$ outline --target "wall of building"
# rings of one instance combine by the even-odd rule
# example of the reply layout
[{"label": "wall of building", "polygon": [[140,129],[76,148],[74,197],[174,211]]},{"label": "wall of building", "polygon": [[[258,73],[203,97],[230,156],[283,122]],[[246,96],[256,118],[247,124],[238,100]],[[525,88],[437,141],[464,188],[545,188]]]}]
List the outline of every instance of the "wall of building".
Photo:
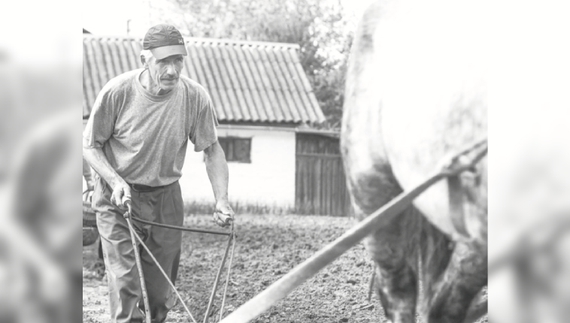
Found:
[{"label": "wall of building", "polygon": [[[257,130],[253,129],[225,128],[221,126],[218,130],[219,137],[229,136],[251,138],[251,163],[238,163],[232,162],[228,163],[230,177],[229,188],[229,197],[232,202],[237,202],[241,205],[264,206],[282,208],[293,208],[295,203],[295,133],[287,130]],[[213,193],[206,173],[203,153],[197,153],[193,151],[194,147],[189,142],[189,145],[182,177],[180,181],[185,202],[214,203]]]}]

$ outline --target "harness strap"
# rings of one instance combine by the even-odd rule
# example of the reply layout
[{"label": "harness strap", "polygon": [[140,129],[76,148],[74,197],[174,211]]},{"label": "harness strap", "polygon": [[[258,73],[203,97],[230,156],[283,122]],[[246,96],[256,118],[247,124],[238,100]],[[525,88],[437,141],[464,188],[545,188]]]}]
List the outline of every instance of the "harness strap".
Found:
[{"label": "harness strap", "polygon": [[453,158],[451,162],[456,164],[456,169],[450,168],[451,171],[447,176],[449,202],[450,204],[450,215],[452,223],[459,234],[465,237],[469,237],[465,221],[465,210],[464,206],[467,199],[476,202],[476,194],[474,184],[462,177],[475,172],[475,164],[479,162],[487,153],[487,141],[483,140],[478,142],[469,148],[464,150]]},{"label": "harness strap", "polygon": [[460,175],[456,175],[448,177],[447,181],[448,185],[450,208],[450,213],[451,221],[458,233],[464,237],[468,237],[470,235],[467,231],[465,222],[464,201],[464,196],[463,187],[461,182]]}]

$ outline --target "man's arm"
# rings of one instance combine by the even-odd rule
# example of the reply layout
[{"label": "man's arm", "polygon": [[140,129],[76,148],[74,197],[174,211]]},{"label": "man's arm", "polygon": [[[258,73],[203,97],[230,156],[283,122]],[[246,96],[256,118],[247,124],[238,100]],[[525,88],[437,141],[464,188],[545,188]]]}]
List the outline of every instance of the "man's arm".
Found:
[{"label": "man's arm", "polygon": [[91,168],[87,162],[83,158],[83,176],[85,180],[87,186],[87,190],[89,191],[93,191],[94,187],[94,179],[91,170]]},{"label": "man's arm", "polygon": [[94,170],[112,187],[113,193],[112,192],[111,202],[118,206],[126,207],[125,202],[126,198],[130,199],[131,195],[130,187],[123,178],[119,176],[109,163],[101,148],[87,148],[83,147],[83,155],[85,159]]},{"label": "man's arm", "polygon": [[228,196],[228,184],[229,174],[224,152],[218,142],[216,142],[204,150],[206,167],[207,173],[210,180],[216,201],[214,218],[217,224],[225,227],[233,217],[234,213],[229,203]]}]

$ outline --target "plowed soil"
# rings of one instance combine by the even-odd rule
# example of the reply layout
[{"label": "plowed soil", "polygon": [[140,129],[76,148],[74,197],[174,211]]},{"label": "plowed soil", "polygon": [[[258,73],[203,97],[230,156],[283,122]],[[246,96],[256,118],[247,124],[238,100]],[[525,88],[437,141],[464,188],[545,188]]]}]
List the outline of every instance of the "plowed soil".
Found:
[{"label": "plowed soil", "polygon": [[[354,219],[317,216],[273,215],[239,215],[236,220],[237,241],[224,313],[224,317],[266,288],[328,243],[334,240],[356,223]],[[378,322],[382,321],[382,311],[374,294],[370,304],[367,299],[372,265],[361,243],[343,255],[253,322]],[[197,321],[202,322],[214,279],[227,243],[227,237],[196,233],[183,233],[183,248],[177,288]],[[84,322],[89,323],[109,322],[108,296],[104,272],[97,258],[96,245],[84,247],[84,293],[83,298]],[[210,215],[193,215],[185,217],[185,225],[190,227],[218,229],[212,222]],[[191,322],[182,306],[178,303],[169,315],[167,322]],[[223,288],[219,289],[209,322],[218,322],[220,300]],[[222,277],[221,286],[226,281]]]}]

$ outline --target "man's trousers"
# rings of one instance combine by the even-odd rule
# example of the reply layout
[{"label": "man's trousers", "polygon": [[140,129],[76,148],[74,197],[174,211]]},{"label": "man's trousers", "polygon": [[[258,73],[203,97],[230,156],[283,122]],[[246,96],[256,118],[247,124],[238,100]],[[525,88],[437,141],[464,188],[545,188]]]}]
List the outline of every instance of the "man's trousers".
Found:
[{"label": "man's trousers", "polygon": [[[98,175],[92,205],[97,214],[97,226],[101,237],[102,247],[108,282],[111,316],[111,322],[116,323],[144,322],[144,306],[141,287],[128,225],[123,215],[125,211],[120,209],[111,203],[112,189]],[[132,216],[159,223],[182,226],[183,222],[183,202],[178,181],[169,185],[150,191],[137,191],[131,188],[132,200]],[[142,224],[133,220],[136,231],[168,274],[173,283],[176,278],[179,264],[181,245],[181,231]],[[156,265],[147,253],[137,242],[143,269],[153,323],[160,323],[165,321],[168,311],[176,304],[176,296]]]}]

